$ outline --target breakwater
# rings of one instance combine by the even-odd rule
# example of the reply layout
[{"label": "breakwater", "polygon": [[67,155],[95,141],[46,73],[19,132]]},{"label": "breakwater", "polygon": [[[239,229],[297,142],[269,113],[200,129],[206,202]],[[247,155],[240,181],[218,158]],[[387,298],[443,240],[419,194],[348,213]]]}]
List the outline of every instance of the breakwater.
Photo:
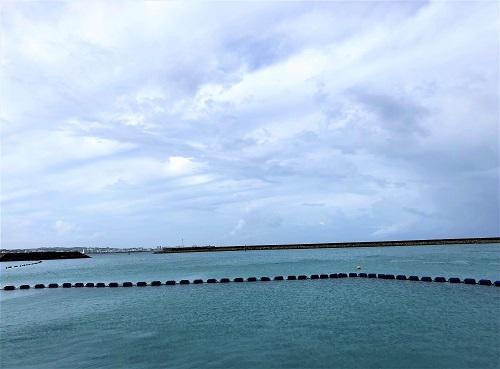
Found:
[{"label": "breakwater", "polygon": [[500,237],[485,237],[483,238],[465,238],[443,239],[406,240],[386,241],[373,241],[351,242],[325,243],[311,243],[289,244],[273,244],[251,245],[215,246],[172,247],[166,247],[153,253],[178,253],[201,252],[247,251],[264,250],[312,249],[333,248],[380,247],[403,246],[455,245],[458,244],[477,244],[500,243]]},{"label": "breakwater", "polygon": [[87,258],[91,257],[78,251],[58,251],[52,252],[44,251],[40,252],[11,252],[0,254],[0,262],[26,261],[37,260],[49,260],[68,259]]},{"label": "breakwater", "polygon": [[[32,286],[24,284],[18,287],[19,290],[54,288],[102,288],[106,287],[111,288],[126,287],[168,286],[198,284],[213,284],[217,283],[222,284],[229,283],[285,281],[318,280],[352,278],[392,280],[399,281],[444,283],[500,287],[500,281],[492,281],[488,279],[483,279],[465,278],[462,280],[456,277],[447,278],[440,276],[435,277],[410,275],[400,275],[376,273],[352,273],[323,273],[308,275],[302,274],[298,275],[278,276],[270,277],[266,276],[258,277],[237,277],[232,279],[228,278],[222,278],[218,280],[214,278],[210,278],[206,280],[200,279],[189,280],[183,279],[179,281],[171,280],[163,282],[159,280],[153,281],[149,283],[142,281],[134,283],[129,281],[120,283],[116,282],[103,283],[103,282],[93,283],[95,282],[62,283],[36,284]],[[12,291],[17,289],[16,286],[8,285],[1,288],[5,291]]]}]

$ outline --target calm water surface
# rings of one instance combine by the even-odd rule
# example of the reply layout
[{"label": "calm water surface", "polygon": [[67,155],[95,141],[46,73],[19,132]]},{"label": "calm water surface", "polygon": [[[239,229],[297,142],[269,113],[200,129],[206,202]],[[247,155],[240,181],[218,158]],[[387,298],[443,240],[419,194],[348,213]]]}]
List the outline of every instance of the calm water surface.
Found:
[{"label": "calm water surface", "polygon": [[[500,288],[416,282],[352,279],[294,281],[214,285],[105,289],[65,289],[0,292],[0,368],[338,368],[500,368]],[[349,272],[361,265],[365,272],[500,279],[500,244],[483,245],[305,250],[183,254],[96,255],[91,259],[48,261],[29,267],[5,269],[10,263],[1,263],[0,284],[83,282],[140,281],[182,279]]]}]

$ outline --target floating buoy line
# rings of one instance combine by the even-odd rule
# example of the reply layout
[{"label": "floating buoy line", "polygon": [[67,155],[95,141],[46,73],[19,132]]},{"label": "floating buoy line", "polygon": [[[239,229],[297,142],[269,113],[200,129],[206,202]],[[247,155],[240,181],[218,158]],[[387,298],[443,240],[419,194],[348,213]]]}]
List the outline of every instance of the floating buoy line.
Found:
[{"label": "floating buoy line", "polygon": [[413,275],[408,276],[404,275],[365,273],[333,273],[331,274],[293,275],[269,277],[265,276],[261,277],[250,277],[246,278],[238,277],[232,279],[228,278],[219,278],[221,279],[210,278],[206,280],[200,279],[189,280],[183,279],[179,281],[169,280],[164,282],[157,280],[149,283],[142,281],[134,283],[129,281],[120,283],[114,282],[105,283],[101,282],[96,283],[92,282],[82,283],[84,282],[72,283],[67,282],[60,284],[56,283],[28,285],[24,284],[17,287],[13,285],[6,285],[1,289],[5,291],[10,291],[18,289],[25,290],[32,288],[37,289],[52,288],[104,288],[133,287],[185,285],[194,284],[202,284],[256,282],[286,281],[307,280],[317,280],[349,278],[357,278],[376,279],[406,281],[414,281],[471,285],[490,286],[500,287],[500,281],[492,281],[488,279],[480,279],[468,278],[462,279],[455,277],[446,278],[441,276],[436,277],[424,276],[421,277]]},{"label": "floating buoy line", "polygon": [[38,262],[24,264],[18,265],[16,265],[6,266],[5,269],[9,269],[14,268],[22,267],[34,265],[42,263],[42,261],[36,261]]}]

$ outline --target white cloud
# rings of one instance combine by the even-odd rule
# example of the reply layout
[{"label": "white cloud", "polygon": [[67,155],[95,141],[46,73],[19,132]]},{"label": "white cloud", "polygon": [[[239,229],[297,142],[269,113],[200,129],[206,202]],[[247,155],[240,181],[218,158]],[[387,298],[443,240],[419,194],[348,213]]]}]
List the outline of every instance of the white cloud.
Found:
[{"label": "white cloud", "polygon": [[[498,233],[499,100],[498,91],[498,4],[491,2],[385,2],[377,3],[353,2],[246,4],[216,3],[90,3],[55,4],[11,3],[4,7],[1,88],[2,158],[2,244],[11,245],[27,244],[25,234],[31,234],[33,240],[56,241],[48,230],[59,221],[62,230],[69,219],[77,219],[82,234],[103,234],[108,243],[173,241],[177,232],[190,233],[195,243],[238,242],[297,242],[390,237],[415,237],[488,235]],[[123,235],[134,228],[137,235]]]}]

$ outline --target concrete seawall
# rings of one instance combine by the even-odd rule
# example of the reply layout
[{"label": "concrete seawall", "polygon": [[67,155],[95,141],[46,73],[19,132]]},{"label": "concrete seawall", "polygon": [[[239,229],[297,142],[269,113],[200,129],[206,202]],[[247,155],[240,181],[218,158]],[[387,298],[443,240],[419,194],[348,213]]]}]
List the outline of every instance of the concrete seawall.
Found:
[{"label": "concrete seawall", "polygon": [[181,247],[170,247],[164,248],[154,253],[178,253],[201,252],[245,251],[266,250],[312,249],[331,248],[370,247],[412,246],[446,245],[500,243],[500,237],[489,237],[487,238],[470,238],[448,239],[405,240],[395,241],[354,242],[326,243],[280,244],[246,245],[222,246]]}]

